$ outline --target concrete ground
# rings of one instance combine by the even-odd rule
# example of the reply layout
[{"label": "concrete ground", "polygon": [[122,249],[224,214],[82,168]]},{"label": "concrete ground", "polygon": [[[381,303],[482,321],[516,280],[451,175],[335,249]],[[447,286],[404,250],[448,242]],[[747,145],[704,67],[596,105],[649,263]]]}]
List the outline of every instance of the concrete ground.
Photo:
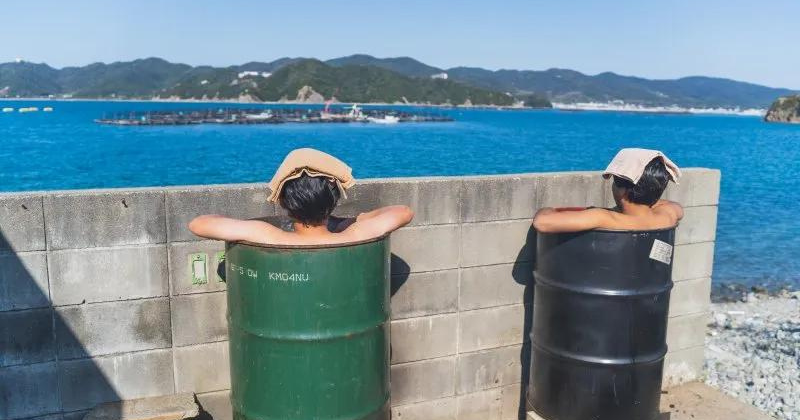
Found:
[{"label": "concrete ground", "polygon": [[[774,420],[753,407],[722,393],[718,390],[697,381],[668,389],[662,393],[661,402],[661,415],[657,420]],[[528,412],[528,420],[546,420],[532,412]]]},{"label": "concrete ground", "polygon": [[695,382],[671,388],[662,394],[661,403],[662,417],[658,420],[772,420],[773,418],[751,406],[723,393],[715,388],[698,382]]}]

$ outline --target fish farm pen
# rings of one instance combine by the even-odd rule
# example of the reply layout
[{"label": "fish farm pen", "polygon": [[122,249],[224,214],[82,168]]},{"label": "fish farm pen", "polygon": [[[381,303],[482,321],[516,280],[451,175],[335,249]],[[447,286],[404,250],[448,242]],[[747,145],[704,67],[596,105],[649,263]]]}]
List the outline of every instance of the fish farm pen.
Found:
[{"label": "fish farm pen", "polygon": [[366,123],[387,124],[411,122],[449,122],[454,120],[445,114],[417,113],[387,109],[374,109],[364,110],[355,105],[341,110],[287,108],[251,109],[236,108],[222,109],[193,110],[145,111],[117,113],[94,121],[100,124],[126,126],[156,126],[210,124],[231,124],[236,125],[259,124],[306,123]]}]

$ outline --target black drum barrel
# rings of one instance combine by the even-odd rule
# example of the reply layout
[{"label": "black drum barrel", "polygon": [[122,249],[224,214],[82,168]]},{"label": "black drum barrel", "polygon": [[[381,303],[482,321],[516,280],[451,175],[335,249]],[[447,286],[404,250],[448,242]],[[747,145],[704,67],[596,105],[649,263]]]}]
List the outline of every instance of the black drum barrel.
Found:
[{"label": "black drum barrel", "polygon": [[596,230],[576,233],[538,234],[532,331],[532,357],[528,399],[528,407],[547,420],[653,420],[658,416],[664,357],[667,351],[666,334],[675,228],[640,231],[618,231]]}]

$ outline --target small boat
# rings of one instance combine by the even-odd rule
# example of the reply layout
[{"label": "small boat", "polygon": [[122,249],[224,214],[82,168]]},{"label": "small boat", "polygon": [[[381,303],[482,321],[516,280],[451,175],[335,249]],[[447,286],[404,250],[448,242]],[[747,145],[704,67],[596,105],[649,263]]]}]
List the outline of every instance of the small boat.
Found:
[{"label": "small boat", "polygon": [[14,108],[6,107],[2,109],[3,114],[4,113],[7,113],[14,112]]},{"label": "small boat", "polygon": [[382,118],[368,117],[368,121],[372,123],[383,124],[395,124],[400,122],[400,121],[399,117],[391,115],[386,115]]},{"label": "small boat", "polygon": [[44,107],[43,110],[45,112],[52,112],[53,110],[53,108],[51,107]]}]

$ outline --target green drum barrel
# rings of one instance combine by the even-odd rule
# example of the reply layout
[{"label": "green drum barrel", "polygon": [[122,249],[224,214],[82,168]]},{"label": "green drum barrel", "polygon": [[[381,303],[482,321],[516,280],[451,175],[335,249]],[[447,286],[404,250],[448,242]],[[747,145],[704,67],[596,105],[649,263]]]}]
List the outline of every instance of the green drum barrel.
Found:
[{"label": "green drum barrel", "polygon": [[235,420],[260,420],[350,419],[389,420],[389,370],[390,330],[389,239],[385,236],[372,240],[341,245],[282,247],[230,242],[226,246],[226,269],[231,379],[231,399]]}]

